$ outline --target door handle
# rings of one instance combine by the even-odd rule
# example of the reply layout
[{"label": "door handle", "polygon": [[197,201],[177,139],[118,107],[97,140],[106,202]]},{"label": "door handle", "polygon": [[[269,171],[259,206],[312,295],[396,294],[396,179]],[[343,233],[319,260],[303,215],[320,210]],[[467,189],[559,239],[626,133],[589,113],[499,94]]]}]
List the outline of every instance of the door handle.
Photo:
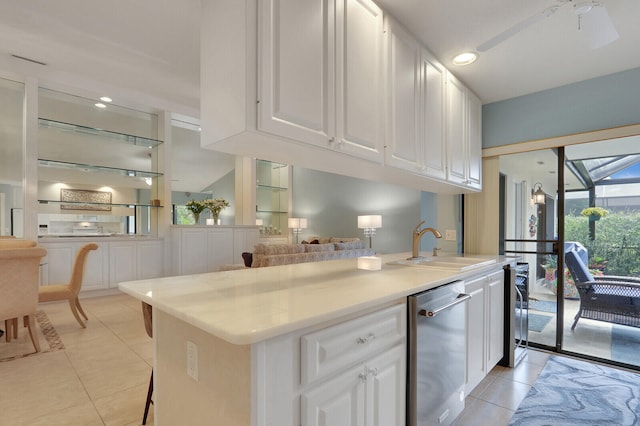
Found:
[{"label": "door handle", "polygon": [[471,298],[472,297],[468,294],[461,293],[451,302],[439,307],[432,310],[428,310],[423,309],[418,312],[419,315],[431,318],[436,316],[440,313],[450,308]]}]

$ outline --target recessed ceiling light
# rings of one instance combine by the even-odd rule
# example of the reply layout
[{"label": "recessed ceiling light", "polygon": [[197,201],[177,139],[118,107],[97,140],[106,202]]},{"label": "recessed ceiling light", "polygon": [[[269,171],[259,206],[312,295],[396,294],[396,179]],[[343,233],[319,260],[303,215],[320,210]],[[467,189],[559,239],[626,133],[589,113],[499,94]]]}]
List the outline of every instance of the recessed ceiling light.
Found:
[{"label": "recessed ceiling light", "polygon": [[102,103],[98,102],[99,103],[95,103],[95,106],[99,108],[106,108],[106,105]]},{"label": "recessed ceiling light", "polygon": [[111,103],[112,101],[112,99],[111,98],[106,96],[102,96],[101,98],[100,96],[100,100],[107,103]]},{"label": "recessed ceiling light", "polygon": [[463,66],[471,64],[475,62],[478,58],[478,54],[474,52],[464,52],[457,55],[453,58],[453,64],[459,66]]}]

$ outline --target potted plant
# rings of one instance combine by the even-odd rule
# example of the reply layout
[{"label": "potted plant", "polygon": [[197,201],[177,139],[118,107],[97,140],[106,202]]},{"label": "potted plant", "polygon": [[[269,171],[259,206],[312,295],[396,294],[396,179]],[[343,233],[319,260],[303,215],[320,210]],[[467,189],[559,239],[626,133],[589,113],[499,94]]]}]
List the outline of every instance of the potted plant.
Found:
[{"label": "potted plant", "polygon": [[214,219],[214,224],[219,225],[220,221],[219,216],[221,211],[225,208],[230,206],[229,202],[222,198],[217,198],[215,199],[208,199],[203,201],[204,207],[210,211],[212,215],[213,221]]},{"label": "potted plant", "polygon": [[588,217],[590,221],[596,221],[605,216],[609,214],[609,211],[603,208],[599,207],[590,207],[586,208],[581,211],[581,215]]},{"label": "potted plant", "polygon": [[194,218],[195,224],[198,224],[200,215],[202,211],[206,208],[205,204],[201,201],[197,200],[189,200],[185,205],[188,210],[193,214]]},{"label": "potted plant", "polygon": [[553,255],[546,255],[544,258],[544,262],[541,266],[545,269],[545,284],[551,284],[555,283],[556,278],[557,262],[557,256]]}]

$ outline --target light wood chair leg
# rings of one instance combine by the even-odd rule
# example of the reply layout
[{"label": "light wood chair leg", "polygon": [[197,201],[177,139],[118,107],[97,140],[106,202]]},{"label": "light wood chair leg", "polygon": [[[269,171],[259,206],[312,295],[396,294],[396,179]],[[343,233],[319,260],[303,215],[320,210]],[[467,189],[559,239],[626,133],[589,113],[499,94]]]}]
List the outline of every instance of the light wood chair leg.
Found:
[{"label": "light wood chair leg", "polygon": [[83,310],[81,306],[78,298],[76,296],[75,303],[75,304],[79,312],[85,320],[88,320],[88,318],[84,311]]},{"label": "light wood chair leg", "polygon": [[18,338],[18,319],[17,317],[12,319],[13,327],[13,338],[16,339]]},{"label": "light wood chair leg", "polygon": [[35,319],[35,315],[33,314],[28,316],[28,331],[32,342],[36,350],[36,352],[40,352],[41,351],[39,343],[39,341],[36,330]]},{"label": "light wood chair leg", "polygon": [[86,326],[84,322],[81,318],[76,307],[75,299],[69,299],[69,304],[72,312],[77,321],[82,327],[82,328],[86,328]]},{"label": "light wood chair leg", "polygon": [[11,331],[12,324],[12,320],[5,320],[5,340],[6,342],[10,342],[12,337],[12,329]]}]

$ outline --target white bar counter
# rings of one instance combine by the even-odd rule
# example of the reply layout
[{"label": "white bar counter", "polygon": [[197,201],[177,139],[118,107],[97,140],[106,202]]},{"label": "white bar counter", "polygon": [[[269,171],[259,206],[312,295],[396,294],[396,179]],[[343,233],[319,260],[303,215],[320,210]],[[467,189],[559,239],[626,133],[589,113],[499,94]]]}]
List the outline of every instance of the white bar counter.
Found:
[{"label": "white bar counter", "polygon": [[[382,256],[382,268],[375,271],[357,269],[357,258],[171,277],[119,283],[122,291],[153,306],[154,360],[154,424],[161,426],[179,424],[201,424],[227,426],[298,426],[309,423],[301,419],[310,412],[303,401],[316,394],[323,384],[321,379],[309,384],[300,375],[308,359],[301,350],[302,340],[311,333],[352,324],[370,324],[372,333],[384,333],[389,323],[369,323],[368,319],[390,310],[395,311],[403,324],[406,317],[406,296],[458,279],[470,278],[499,271],[504,264],[516,262],[514,258],[483,256],[496,261],[490,265],[474,268],[464,273],[443,269],[390,265],[386,262],[408,258],[408,253]],[[385,354],[395,356],[394,386],[404,390],[405,372],[406,326],[398,323],[398,338]],[[382,409],[404,420],[404,393],[396,400],[385,398]],[[372,361],[382,354],[372,348],[385,342],[382,336],[368,345],[358,346]],[[350,335],[340,347],[355,341]]]},{"label": "white bar counter", "polygon": [[514,258],[482,256],[487,259],[495,258],[496,264],[472,269],[464,273],[443,269],[388,265],[387,262],[407,258],[408,253],[382,255],[382,269],[378,271],[362,270],[357,269],[357,258],[260,268],[252,268],[230,271],[170,277],[120,283],[120,290],[212,335],[234,344],[251,344],[299,329],[375,307],[442,284],[506,264]]}]

